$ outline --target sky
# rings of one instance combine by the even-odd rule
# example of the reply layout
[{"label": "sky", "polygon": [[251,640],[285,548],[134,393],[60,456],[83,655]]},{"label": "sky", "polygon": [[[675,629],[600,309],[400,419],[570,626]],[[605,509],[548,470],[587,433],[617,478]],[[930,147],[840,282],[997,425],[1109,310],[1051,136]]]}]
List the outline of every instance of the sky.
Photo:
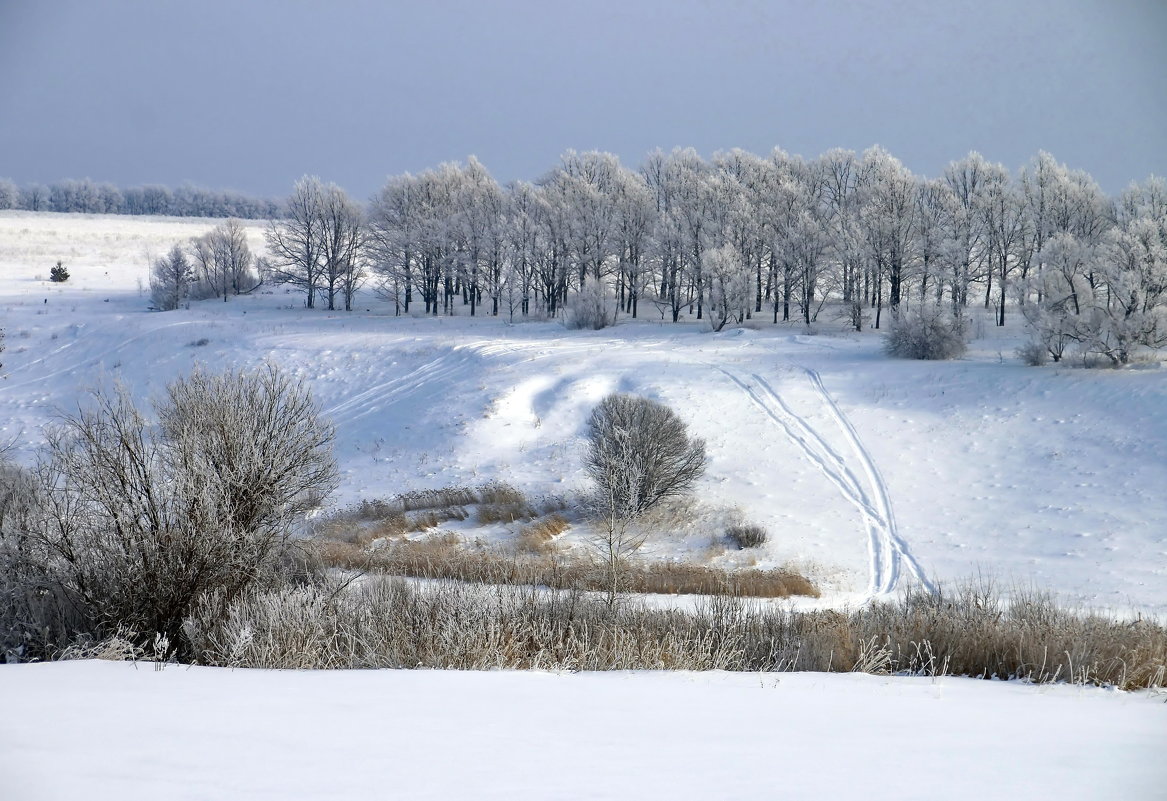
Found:
[{"label": "sky", "polygon": [[391,176],[477,155],[500,181],[538,178],[567,150],[605,149],[635,167],[653,148],[694,147],[705,156],[737,146],[764,155],[774,147],[811,158],[835,146],[857,150],[880,144],[916,172],[933,176],[972,149],[1015,170],[1042,150],[1091,173],[1108,193],[1167,169],[1167,6],[1163,0],[895,0],[880,3],[857,0],[633,0],[562,3],[509,0],[398,2],[266,0],[0,0],[0,174],[22,184],[84,177],[123,185],[184,183],[279,197],[303,174],[316,174],[365,199]]}]

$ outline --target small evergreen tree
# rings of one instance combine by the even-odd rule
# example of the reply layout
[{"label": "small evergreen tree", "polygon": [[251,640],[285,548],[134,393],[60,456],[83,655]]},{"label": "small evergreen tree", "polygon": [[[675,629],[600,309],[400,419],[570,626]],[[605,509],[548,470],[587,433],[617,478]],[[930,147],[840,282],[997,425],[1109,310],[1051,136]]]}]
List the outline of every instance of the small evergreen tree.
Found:
[{"label": "small evergreen tree", "polygon": [[69,278],[69,272],[63,265],[62,261],[58,260],[55,266],[50,269],[50,281],[57,283],[61,283],[66,282]]}]

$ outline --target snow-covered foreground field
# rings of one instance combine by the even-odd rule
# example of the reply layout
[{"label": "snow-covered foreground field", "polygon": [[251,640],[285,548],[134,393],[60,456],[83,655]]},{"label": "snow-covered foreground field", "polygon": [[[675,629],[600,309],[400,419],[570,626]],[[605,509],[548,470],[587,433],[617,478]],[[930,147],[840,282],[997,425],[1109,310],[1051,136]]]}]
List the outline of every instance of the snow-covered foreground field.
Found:
[{"label": "snow-covered foreground field", "polygon": [[[766,323],[711,335],[698,324],[661,324],[650,305],[640,320],[598,332],[566,331],[558,322],[511,324],[502,319],[396,317],[369,291],[352,314],[304,310],[302,295],[277,286],[227,303],[209,300],[175,312],[148,313],[146,256],[210,228],[215,222],[0,212],[0,320],[8,335],[0,394],[0,435],[19,439],[19,459],[30,460],[56,410],[74,408],[86,388],[121,380],[144,400],[199,363],[214,368],[274,361],[307,379],[338,432],[336,451],[345,478],[336,505],[413,489],[503,480],[537,496],[574,493],[586,487],[580,461],[585,416],[602,395],[615,390],[645,394],[670,404],[708,444],[710,462],[692,524],[650,543],[648,555],[721,564],[795,565],[823,585],[825,604],[851,603],[903,587],[906,580],[956,581],[979,572],[1056,591],[1066,600],[1123,614],[1167,614],[1167,371],[1024,367],[1012,354],[1021,332],[980,326],[968,358],[943,364],[889,360],[881,354],[878,333],[853,334],[827,319],[818,335]],[[756,554],[724,550],[717,522],[735,513],[770,530],[770,542]],[[63,286],[44,281],[58,257],[74,276]],[[247,225],[253,248],[262,248],[262,224]]]},{"label": "snow-covered foreground field", "polygon": [[279,672],[170,667],[162,671],[128,663],[70,662],[6,667],[0,685],[0,797],[29,801],[77,799],[323,799],[327,798],[490,799],[959,799],[1016,798],[1148,800],[1161,798],[1167,775],[1161,756],[1167,713],[1162,697],[1065,686],[1038,687],[971,680],[808,674],[636,673],[580,674],[377,671]]}]

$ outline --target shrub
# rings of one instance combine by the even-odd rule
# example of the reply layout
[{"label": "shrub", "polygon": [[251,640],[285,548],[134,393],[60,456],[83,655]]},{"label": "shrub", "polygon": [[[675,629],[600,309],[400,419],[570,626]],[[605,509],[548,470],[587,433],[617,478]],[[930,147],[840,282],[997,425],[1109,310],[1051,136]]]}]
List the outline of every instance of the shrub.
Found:
[{"label": "shrub", "polygon": [[1039,342],[1030,341],[1017,348],[1016,354],[1026,365],[1034,367],[1045,365],[1049,359],[1049,351],[1046,346]]},{"label": "shrub", "polygon": [[592,280],[566,303],[566,308],[564,326],[569,329],[584,329],[599,330],[605,328],[614,322],[613,306],[606,290],[601,281]]},{"label": "shrub", "polygon": [[50,269],[50,282],[61,283],[68,281],[70,276],[68,271],[61,261],[57,261],[56,265]]},{"label": "shrub", "polygon": [[54,607],[28,611],[44,617],[73,615],[73,627],[100,641],[123,629],[145,644],[158,634],[182,651],[182,621],[199,595],[218,590],[233,596],[256,584],[281,583],[308,571],[290,539],[297,521],[336,485],[336,470],[331,454],[332,427],[319,419],[309,391],[271,366],[255,372],[195,373],[168,386],[166,397],[155,404],[158,425],[152,424],[124,391],[94,393],[92,402],[47,433],[47,451],[39,470],[36,513],[23,525],[3,529],[3,580],[10,594],[53,600]]},{"label": "shrub", "polygon": [[898,319],[894,319],[884,341],[884,349],[888,355],[901,358],[932,360],[942,360],[958,358],[967,351],[964,322],[934,307],[917,312],[901,312]]},{"label": "shrub", "polygon": [[726,537],[740,549],[760,547],[767,541],[767,533],[762,526],[754,524],[736,524],[726,527]]}]

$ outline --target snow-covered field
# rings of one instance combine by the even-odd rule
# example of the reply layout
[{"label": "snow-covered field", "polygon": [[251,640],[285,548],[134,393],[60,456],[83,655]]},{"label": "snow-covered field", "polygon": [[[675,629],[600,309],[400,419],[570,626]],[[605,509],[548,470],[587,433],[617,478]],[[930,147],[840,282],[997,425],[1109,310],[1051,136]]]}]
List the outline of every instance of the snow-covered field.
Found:
[{"label": "snow-covered field", "polygon": [[[213,221],[0,213],[0,308],[8,346],[0,391],[0,436],[19,438],[21,458],[29,460],[55,410],[73,408],[85,388],[120,380],[145,399],[194,366],[249,365],[269,358],[307,379],[338,431],[336,452],[345,477],[336,504],[411,490],[503,479],[535,495],[569,494],[585,487],[580,460],[584,422],[592,405],[613,389],[646,394],[672,405],[708,443],[710,464],[699,490],[702,507],[678,536],[651,542],[648,554],[660,558],[693,558],[717,564],[794,564],[822,583],[827,604],[852,602],[901,587],[906,579],[952,581],[982,573],[1055,591],[1067,601],[1127,613],[1167,614],[1167,371],[1024,367],[1012,354],[1022,332],[980,325],[967,359],[923,364],[883,357],[878,333],[850,334],[829,318],[817,334],[761,323],[712,335],[696,323],[665,324],[649,306],[642,319],[598,332],[568,331],[555,322],[514,324],[485,317],[398,318],[369,292],[353,313],[306,311],[302,295],[277,287],[226,303],[209,300],[175,312],[148,313],[146,257],[212,227]],[[734,513],[768,528],[771,541],[756,555],[722,550],[717,522]],[[44,281],[58,257],[74,276],[63,286]],[[262,249],[262,224],[247,224],[253,249]]]},{"label": "snow-covered field", "polygon": [[[649,544],[650,556],[727,565],[797,565],[822,585],[826,605],[852,604],[918,581],[950,582],[981,573],[1052,590],[1068,602],[1129,614],[1167,616],[1167,369],[1026,368],[1012,355],[1022,332],[982,325],[966,359],[941,363],[896,362],[881,355],[878,333],[852,334],[826,319],[817,333],[760,323],[712,335],[697,323],[663,324],[649,306],[642,319],[598,332],[567,331],[555,322],[510,324],[500,319],[396,317],[369,292],[351,314],[303,310],[303,296],[280,288],[167,313],[147,312],[147,261],[217,222],[0,212],[0,324],[7,335],[0,395],[0,437],[17,439],[17,458],[29,462],[57,410],[74,408],[87,388],[122,381],[144,400],[196,365],[245,367],[269,358],[306,379],[337,428],[336,454],[344,477],[335,505],[416,489],[502,480],[535,495],[568,495],[585,487],[580,461],[584,423],[592,404],[613,390],[641,393],[669,403],[707,443],[710,462],[690,524]],[[1167,780],[1158,752],[1167,732],[1163,696],[985,682],[829,675],[581,675],[376,672],[315,674],[66,663],[0,669],[0,797],[18,799],[179,797],[815,798],[1156,798]],[[755,554],[723,549],[717,522],[735,514],[768,528],[771,540]],[[59,257],[73,275],[63,286],[45,280]],[[252,248],[262,248],[262,225],[247,224]]]},{"label": "snow-covered field", "polygon": [[1069,686],[1037,687],[972,680],[811,674],[637,673],[578,674],[367,671],[282,672],[169,667],[159,673],[143,663],[73,662],[3,667],[0,698],[6,721],[0,728],[0,798],[24,801],[171,799],[520,799],[938,799],[981,801],[993,798],[1148,801],[1161,797],[1167,776],[1161,756],[1167,709],[1161,698]]}]

